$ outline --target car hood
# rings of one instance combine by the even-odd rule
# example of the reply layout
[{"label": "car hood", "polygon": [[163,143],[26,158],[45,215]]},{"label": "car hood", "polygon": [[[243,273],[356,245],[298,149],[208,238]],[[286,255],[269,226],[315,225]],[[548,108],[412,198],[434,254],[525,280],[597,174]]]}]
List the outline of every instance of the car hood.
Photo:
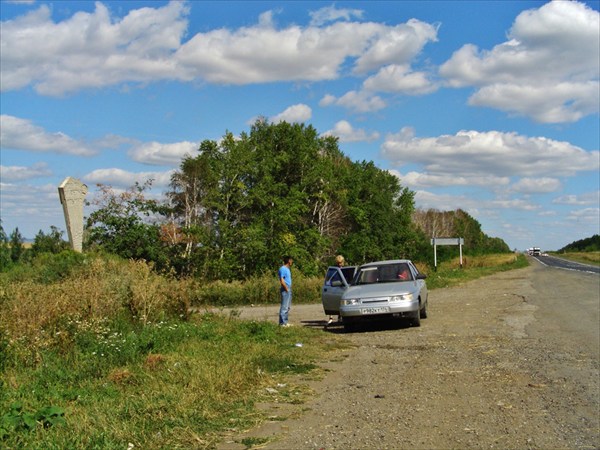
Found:
[{"label": "car hood", "polygon": [[383,297],[409,293],[413,293],[418,291],[418,285],[416,281],[405,281],[403,282],[375,283],[375,284],[358,285],[350,286],[343,295],[342,298],[358,298],[379,297]]}]

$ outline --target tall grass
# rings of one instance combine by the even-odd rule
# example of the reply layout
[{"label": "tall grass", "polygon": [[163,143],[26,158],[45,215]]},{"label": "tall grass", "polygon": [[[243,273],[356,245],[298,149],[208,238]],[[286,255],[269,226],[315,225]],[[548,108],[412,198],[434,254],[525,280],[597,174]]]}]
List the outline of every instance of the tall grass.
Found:
[{"label": "tall grass", "polygon": [[24,277],[22,273],[3,274],[0,278],[0,448],[119,448],[211,448],[225,429],[246,429],[262,419],[253,406],[257,400],[300,401],[304,390],[282,378],[288,374],[309,372],[315,369],[314,360],[339,342],[333,335],[323,341],[321,333],[302,328],[281,329],[275,323],[242,321],[218,315],[188,315],[189,306],[201,291],[198,283],[157,274],[145,263],[88,255],[64,277]]}]

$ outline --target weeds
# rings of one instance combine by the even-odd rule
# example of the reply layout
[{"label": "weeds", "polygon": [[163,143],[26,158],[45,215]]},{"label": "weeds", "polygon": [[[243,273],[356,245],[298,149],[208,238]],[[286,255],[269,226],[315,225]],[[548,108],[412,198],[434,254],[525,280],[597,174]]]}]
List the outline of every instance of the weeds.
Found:
[{"label": "weeds", "polygon": [[[263,419],[254,408],[255,402],[266,397],[271,401],[302,402],[307,389],[285,382],[287,375],[312,373],[324,353],[344,344],[332,335],[325,342],[320,332],[300,327],[282,330],[275,323],[239,320],[235,315],[188,315],[191,302],[208,303],[258,304],[276,301],[277,286],[271,275],[244,283],[215,283],[200,285],[192,280],[177,280],[167,275],[159,275],[144,263],[87,255],[77,267],[70,267],[68,275],[56,277],[15,277],[13,273],[0,275],[0,446],[4,448],[134,448],[206,448],[214,445],[224,429],[247,429]],[[429,273],[428,283],[431,288],[526,264],[525,257],[503,260],[468,260],[463,270],[453,263]],[[322,279],[296,276],[294,295],[311,302],[318,301]]]}]

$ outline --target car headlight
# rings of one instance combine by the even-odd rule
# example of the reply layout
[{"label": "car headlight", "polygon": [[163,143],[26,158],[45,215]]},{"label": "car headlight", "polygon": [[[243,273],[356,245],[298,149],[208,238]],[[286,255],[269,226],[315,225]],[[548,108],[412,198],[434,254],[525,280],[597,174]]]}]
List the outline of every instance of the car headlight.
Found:
[{"label": "car headlight", "polygon": [[390,299],[391,302],[400,301],[412,301],[413,299],[413,294],[411,293],[406,293],[408,294],[403,294],[395,296],[392,296]]},{"label": "car headlight", "polygon": [[359,303],[359,299],[344,299],[340,301],[342,306],[354,305]]}]

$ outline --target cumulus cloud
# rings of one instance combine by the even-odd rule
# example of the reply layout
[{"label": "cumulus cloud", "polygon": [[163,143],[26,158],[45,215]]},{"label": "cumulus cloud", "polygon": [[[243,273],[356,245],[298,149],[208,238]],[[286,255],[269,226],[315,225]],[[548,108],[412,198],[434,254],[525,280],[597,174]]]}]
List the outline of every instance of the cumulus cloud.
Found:
[{"label": "cumulus cloud", "polygon": [[548,177],[532,178],[525,177],[516,182],[510,187],[510,191],[517,193],[528,194],[550,193],[559,190],[562,186],[560,180]]},{"label": "cumulus cloud", "polygon": [[568,220],[579,224],[582,223],[586,223],[595,226],[596,234],[598,229],[597,227],[598,221],[598,217],[600,217],[600,208],[586,208],[578,210],[574,210],[569,213],[567,217]]},{"label": "cumulus cloud", "polygon": [[351,20],[354,17],[360,19],[363,15],[363,11],[356,9],[346,9],[348,8],[338,9],[334,5],[325,7],[315,11],[311,11],[309,14],[311,18],[311,25],[316,27],[321,26],[329,22],[334,22],[341,19],[347,21]]},{"label": "cumulus cloud", "polygon": [[405,64],[413,60],[422,50],[427,43],[437,41],[437,26],[432,25],[415,19],[410,19],[406,24],[402,24],[392,27],[386,27],[376,36],[374,40],[367,49],[357,60],[354,70],[355,74],[364,74],[389,64]]},{"label": "cumulus cloud", "polygon": [[24,235],[25,237],[32,238],[37,230],[49,228],[52,225],[60,225],[64,226],[64,220],[60,203],[57,186],[54,184],[49,183],[42,185],[38,185],[18,183],[18,184],[1,182],[0,189],[2,197],[2,215],[3,223],[10,222],[14,222],[15,217],[19,218],[18,224],[21,230],[29,229],[29,235]]},{"label": "cumulus cloud", "polygon": [[312,116],[312,109],[308,105],[302,104],[297,104],[291,106],[287,108],[282,112],[268,119],[272,123],[278,123],[284,121],[290,123],[300,123],[308,121]]},{"label": "cumulus cloud", "polygon": [[66,20],[56,23],[52,20],[50,7],[43,5],[36,10],[13,20],[2,22],[1,32],[2,58],[1,74],[3,90],[13,90],[33,85],[38,93],[45,95],[59,95],[91,87],[103,87],[126,81],[145,82],[163,79],[184,79],[186,73],[178,70],[172,53],[179,48],[187,26],[186,15],[189,9],[184,2],[171,2],[160,8],[143,8],[131,11],[122,20],[111,17],[109,9],[100,2],[96,2],[94,13],[78,12]]},{"label": "cumulus cloud", "polygon": [[0,178],[5,182],[9,182],[22,181],[36,178],[52,176],[52,173],[47,164],[43,162],[40,162],[28,167],[22,166],[6,166],[0,165]]},{"label": "cumulus cloud", "polygon": [[510,178],[506,177],[483,175],[473,175],[463,176],[450,173],[446,173],[432,174],[415,172],[413,171],[403,174],[396,170],[390,170],[389,172],[395,175],[401,180],[402,184],[413,188],[436,187],[463,186],[478,186],[482,187],[491,185],[496,186],[507,186],[510,182]]},{"label": "cumulus cloud", "polygon": [[600,191],[596,191],[594,192],[590,192],[577,195],[576,194],[572,194],[560,196],[554,199],[553,202],[554,204],[575,205],[596,205],[600,204]]},{"label": "cumulus cloud", "polygon": [[464,195],[439,194],[428,191],[418,190],[415,194],[415,199],[416,203],[420,208],[427,209],[449,210],[462,209],[475,216],[483,214],[485,210],[489,211],[506,210],[537,211],[541,206],[525,199],[494,199],[484,200]]},{"label": "cumulus cloud", "polygon": [[348,121],[343,120],[336,123],[333,129],[323,133],[323,136],[334,136],[338,137],[340,142],[356,142],[365,141],[370,142],[379,139],[379,133],[375,132],[369,133],[362,129],[354,129]]},{"label": "cumulus cloud", "polygon": [[152,187],[164,187],[169,185],[171,176],[174,171],[172,170],[161,172],[133,172],[127,171],[117,168],[108,168],[106,169],[98,169],[91,172],[83,177],[84,181],[90,184],[102,184],[116,187],[125,188],[132,186],[137,182],[143,184],[149,180],[153,180]]},{"label": "cumulus cloud", "polygon": [[305,27],[294,25],[276,28],[271,10],[263,13],[256,24],[236,29],[221,28],[198,33],[183,41],[188,25],[189,3],[174,1],[157,8],[148,7],[132,10],[122,18],[114,17],[106,6],[97,1],[93,13],[79,12],[60,22],[53,21],[49,6],[43,5],[28,14],[1,23],[2,60],[1,73],[3,90],[14,90],[32,86],[39,94],[59,96],[87,88],[99,88],[129,82],[142,84],[160,80],[197,81],[237,85],[278,81],[315,81],[337,79],[345,65],[358,74],[364,74],[390,64],[409,64],[428,42],[436,40],[437,30],[435,26],[413,19],[404,24],[390,26],[379,23],[350,21],[361,16],[361,11],[328,7],[312,13],[312,23]]},{"label": "cumulus cloud", "polygon": [[41,127],[34,125],[31,121],[8,115],[0,115],[0,148],[5,149],[24,150],[28,151],[65,154],[80,156],[89,156],[95,154],[96,150],[86,143],[76,140],[61,132],[57,132],[51,133],[47,132]]},{"label": "cumulus cloud", "polygon": [[483,132],[473,131],[460,131],[454,135],[445,135],[429,138],[418,138],[414,136],[414,130],[404,127],[399,133],[388,135],[382,147],[382,155],[396,166],[411,164],[421,164],[429,175],[449,174],[467,177],[487,175],[502,177],[522,176],[527,177],[543,177],[572,176],[578,172],[598,170],[600,160],[598,151],[589,152],[567,142],[558,141],[542,137],[528,137],[513,133],[507,133],[496,131]]},{"label": "cumulus cloud", "polygon": [[192,156],[198,151],[199,143],[184,141],[175,143],[165,144],[157,142],[152,142],[140,143],[131,148],[128,153],[129,157],[134,161],[150,165],[173,166],[179,166],[185,156]]},{"label": "cumulus cloud", "polygon": [[334,105],[343,107],[359,113],[372,112],[380,110],[388,106],[382,98],[367,91],[350,91],[338,98],[330,94],[325,95],[319,102],[320,106],[325,107]]},{"label": "cumulus cloud", "polygon": [[413,72],[408,65],[391,64],[380,69],[378,73],[366,79],[363,83],[363,87],[368,90],[372,91],[392,93],[399,93],[407,95],[421,95],[433,92],[439,87],[430,80],[430,75],[424,72]]},{"label": "cumulus cloud", "polygon": [[600,14],[582,3],[569,1],[552,1],[537,9],[525,11],[517,17],[508,35],[509,40],[496,46],[491,50],[481,50],[471,44],[466,45],[454,53],[450,59],[440,67],[440,74],[447,79],[449,85],[456,87],[472,86],[478,88],[468,101],[471,105],[492,107],[515,114],[527,116],[539,122],[546,123],[574,122],[586,115],[598,113],[600,101],[598,82],[600,71]]}]

